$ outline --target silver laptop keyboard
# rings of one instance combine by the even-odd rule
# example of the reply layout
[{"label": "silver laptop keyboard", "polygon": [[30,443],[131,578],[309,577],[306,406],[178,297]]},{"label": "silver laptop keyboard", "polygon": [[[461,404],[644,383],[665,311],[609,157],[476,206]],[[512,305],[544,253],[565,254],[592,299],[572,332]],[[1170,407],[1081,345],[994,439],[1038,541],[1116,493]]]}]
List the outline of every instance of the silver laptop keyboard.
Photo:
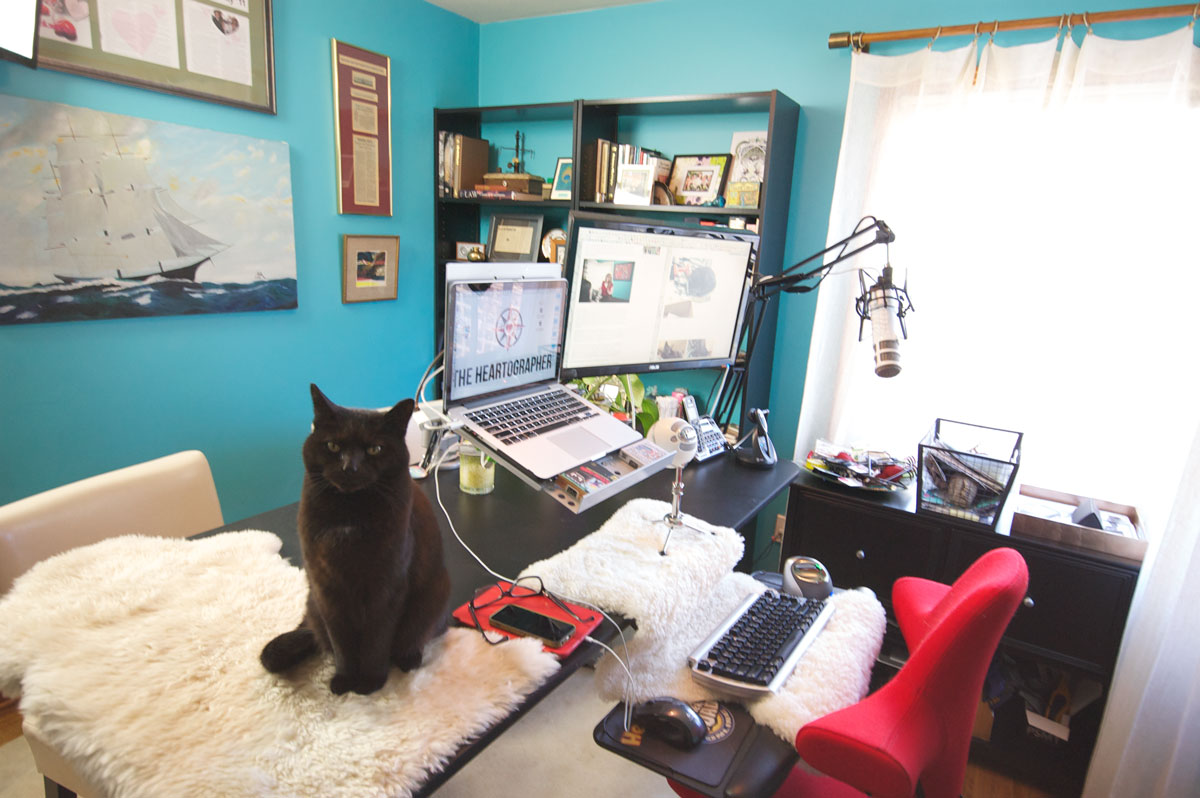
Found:
[{"label": "silver laptop keyboard", "polygon": [[585,419],[599,413],[594,407],[565,391],[551,391],[490,406],[466,413],[466,417],[505,444],[518,442]]}]

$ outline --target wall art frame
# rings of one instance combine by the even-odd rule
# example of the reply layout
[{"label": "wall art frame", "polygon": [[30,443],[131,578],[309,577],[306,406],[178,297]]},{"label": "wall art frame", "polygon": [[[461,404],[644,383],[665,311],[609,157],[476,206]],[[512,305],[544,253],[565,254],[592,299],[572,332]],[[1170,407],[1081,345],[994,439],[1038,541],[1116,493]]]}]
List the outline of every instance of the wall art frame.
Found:
[{"label": "wall art frame", "polygon": [[383,216],[391,216],[393,204],[390,94],[391,78],[389,57],[331,39],[333,79],[338,213]]},{"label": "wall art frame", "polygon": [[343,238],[342,293],[342,304],[396,299],[398,295],[398,269],[399,235],[388,236],[345,234]]}]

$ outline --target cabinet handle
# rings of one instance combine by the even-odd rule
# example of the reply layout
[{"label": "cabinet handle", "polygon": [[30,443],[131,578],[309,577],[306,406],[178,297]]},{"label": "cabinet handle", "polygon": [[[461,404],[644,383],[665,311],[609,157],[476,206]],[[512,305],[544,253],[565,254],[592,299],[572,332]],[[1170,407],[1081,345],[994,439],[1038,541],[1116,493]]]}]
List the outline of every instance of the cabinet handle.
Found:
[{"label": "cabinet handle", "polygon": [[864,550],[860,549],[855,552],[855,557],[859,560],[864,560],[866,556]]},{"label": "cabinet handle", "polygon": [[1025,607],[1029,608],[1033,608],[1035,605],[1035,603],[1031,596],[1027,596],[1023,599],[1022,603]]}]

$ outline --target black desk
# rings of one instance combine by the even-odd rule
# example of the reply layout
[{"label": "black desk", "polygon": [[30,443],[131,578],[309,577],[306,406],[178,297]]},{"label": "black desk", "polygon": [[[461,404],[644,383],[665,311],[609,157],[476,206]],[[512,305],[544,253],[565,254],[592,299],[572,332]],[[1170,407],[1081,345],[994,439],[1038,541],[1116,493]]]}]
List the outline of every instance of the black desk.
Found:
[{"label": "black desk", "polygon": [[[512,576],[531,563],[561,552],[598,528],[625,503],[634,498],[654,498],[670,503],[674,469],[667,469],[576,516],[547,494],[535,491],[502,468],[497,468],[495,492],[483,497],[460,493],[457,470],[438,474],[442,501],[463,541],[497,572]],[[710,523],[742,530],[751,525],[760,510],[791,483],[801,469],[786,459],[767,471],[741,466],[728,454],[706,462],[690,464],[683,472],[685,489],[681,511]],[[432,775],[415,796],[428,796],[581,666],[598,656],[599,648],[586,644],[562,661],[561,667],[514,712],[478,738],[463,746],[441,772]],[[437,503],[433,478],[417,483],[434,504],[443,536],[446,564],[452,581],[451,608],[470,600],[476,588],[495,580],[456,541]],[[299,566],[302,560],[296,531],[297,503],[225,525],[204,535],[251,528],[273,532],[283,540],[281,556]],[[594,633],[600,640],[616,634],[607,622]]]}]

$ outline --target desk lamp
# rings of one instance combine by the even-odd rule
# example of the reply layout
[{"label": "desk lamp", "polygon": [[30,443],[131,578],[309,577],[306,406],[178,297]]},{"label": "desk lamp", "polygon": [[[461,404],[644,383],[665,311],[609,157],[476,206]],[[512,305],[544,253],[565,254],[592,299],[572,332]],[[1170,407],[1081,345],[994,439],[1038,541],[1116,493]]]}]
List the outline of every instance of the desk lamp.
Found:
[{"label": "desk lamp", "polygon": [[698,436],[693,426],[683,417],[671,417],[658,420],[651,428],[646,438],[666,451],[674,453],[671,463],[676,472],[672,488],[672,511],[662,520],[668,527],[667,534],[659,553],[664,556],[672,532],[682,526],[701,531],[684,523],[680,509],[683,492],[682,470],[695,456],[698,446]]},{"label": "desk lamp", "polygon": [[[780,293],[805,293],[816,289],[837,265],[878,244],[888,245],[895,240],[895,235],[885,222],[872,216],[864,216],[850,235],[774,275],[758,277],[751,286],[745,333],[745,363],[750,363],[769,299]],[[868,288],[866,271],[858,270],[862,294],[855,300],[855,309],[860,318],[859,338],[861,342],[864,322],[871,320],[876,374],[881,377],[893,377],[900,372],[899,342],[895,332],[895,323],[899,324],[901,335],[907,338],[904,319],[907,312],[914,310],[905,287],[895,287],[889,257],[880,277]],[[735,407],[745,403],[746,379],[744,371],[731,391],[723,395],[714,416],[727,419]],[[795,272],[801,267],[834,251],[838,250],[835,256],[818,267],[809,271]],[[874,237],[853,249],[849,249],[851,242],[873,232]]]}]

